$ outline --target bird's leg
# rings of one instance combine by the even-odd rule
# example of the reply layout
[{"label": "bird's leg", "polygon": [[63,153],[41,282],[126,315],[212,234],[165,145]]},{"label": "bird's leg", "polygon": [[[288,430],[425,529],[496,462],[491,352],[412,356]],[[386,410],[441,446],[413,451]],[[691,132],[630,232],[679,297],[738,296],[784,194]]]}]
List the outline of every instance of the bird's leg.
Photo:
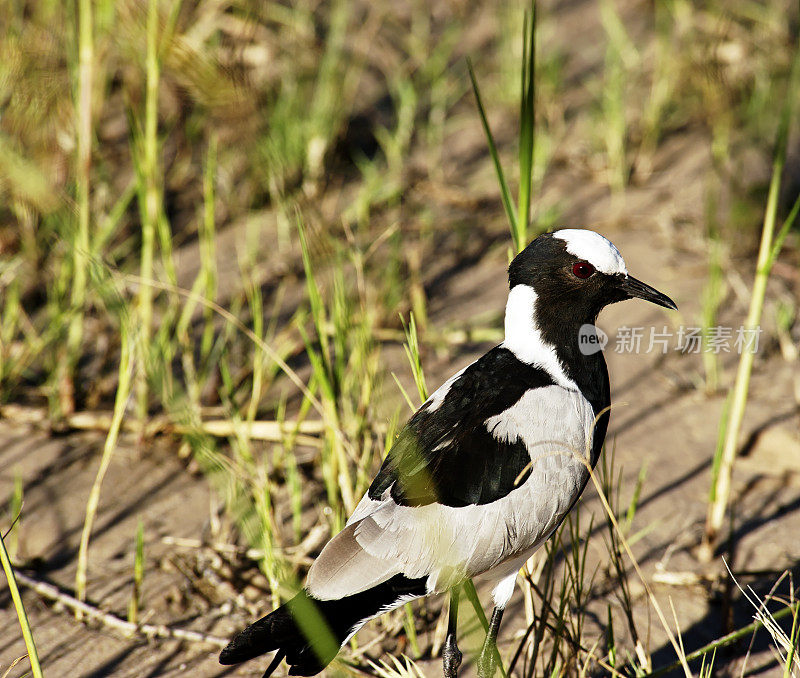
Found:
[{"label": "bird's leg", "polygon": [[276,669],[281,662],[285,657],[286,653],[283,649],[279,649],[276,654],[269,666],[266,670],[262,677],[263,678],[269,678]]},{"label": "bird's leg", "polygon": [[448,628],[446,637],[442,651],[443,667],[443,674],[444,678],[456,678],[458,669],[462,660],[462,654],[458,648],[456,640],[459,593],[459,586],[451,588],[449,599]]},{"label": "bird's leg", "polygon": [[485,641],[479,658],[477,667],[479,678],[492,678],[495,672],[497,663],[496,661],[497,649],[496,642],[500,624],[503,615],[504,607],[496,606],[493,611]]}]

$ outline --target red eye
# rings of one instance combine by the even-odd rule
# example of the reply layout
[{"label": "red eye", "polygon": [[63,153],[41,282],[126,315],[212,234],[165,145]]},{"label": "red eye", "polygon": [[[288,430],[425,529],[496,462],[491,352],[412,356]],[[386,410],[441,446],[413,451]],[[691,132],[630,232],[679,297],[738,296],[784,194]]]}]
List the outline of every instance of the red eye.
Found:
[{"label": "red eye", "polygon": [[590,277],[595,271],[594,265],[584,261],[579,261],[573,265],[572,271],[575,276],[580,279],[586,279]]}]

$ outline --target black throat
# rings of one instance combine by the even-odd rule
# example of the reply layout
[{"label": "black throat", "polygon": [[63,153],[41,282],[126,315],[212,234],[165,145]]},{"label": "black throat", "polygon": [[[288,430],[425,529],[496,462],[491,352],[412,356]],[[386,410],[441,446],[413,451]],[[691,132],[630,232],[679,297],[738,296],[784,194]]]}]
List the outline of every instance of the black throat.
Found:
[{"label": "black throat", "polygon": [[594,325],[596,318],[589,315],[570,315],[562,313],[564,309],[537,298],[535,305],[535,321],[543,341],[554,348],[568,378],[572,380],[591,404],[596,416],[610,405],[610,391],[608,373],[602,350],[588,355],[580,350],[579,339],[582,326],[587,324]]}]

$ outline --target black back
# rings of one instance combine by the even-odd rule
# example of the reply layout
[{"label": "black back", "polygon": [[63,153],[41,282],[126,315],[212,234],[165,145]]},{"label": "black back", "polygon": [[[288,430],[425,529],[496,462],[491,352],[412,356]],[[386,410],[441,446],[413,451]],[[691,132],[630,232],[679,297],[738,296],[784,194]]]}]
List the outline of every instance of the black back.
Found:
[{"label": "black back", "polygon": [[485,420],[513,406],[527,390],[555,384],[545,370],[520,362],[509,349],[497,346],[467,368],[451,386],[441,405],[433,411],[426,405],[413,415],[396,440],[369,490],[370,499],[379,499],[391,485],[391,498],[400,505],[419,506],[436,502],[454,507],[490,503],[506,495],[521,484],[530,473],[525,468],[531,459],[522,441],[500,442],[485,427]]}]

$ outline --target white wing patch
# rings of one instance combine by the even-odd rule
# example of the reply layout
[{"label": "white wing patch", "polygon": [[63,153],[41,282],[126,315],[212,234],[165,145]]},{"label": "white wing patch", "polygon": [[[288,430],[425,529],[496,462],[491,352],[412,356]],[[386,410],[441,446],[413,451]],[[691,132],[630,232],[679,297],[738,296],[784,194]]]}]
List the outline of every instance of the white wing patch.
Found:
[{"label": "white wing patch", "polygon": [[[585,460],[590,459],[594,414],[589,402],[583,397],[562,397],[564,389],[556,384],[527,391],[513,406],[498,415],[488,418],[485,422],[486,429],[499,441],[510,442],[520,439],[526,446],[534,462],[541,456],[564,455],[575,455]],[[583,422],[583,426],[559,426],[558,421],[564,419],[566,413],[568,419],[574,419],[574,424]],[[546,437],[549,430],[555,435],[551,440]]]},{"label": "white wing patch", "polygon": [[579,392],[557,386],[529,390],[512,408],[486,421],[497,439],[521,439],[536,451],[532,454],[530,474],[522,484],[503,498],[489,504],[452,507],[434,503],[417,507],[399,506],[392,499],[388,489],[379,501],[364,496],[342,532],[329,542],[309,572],[308,590],[320,599],[336,599],[366,590],[399,573],[411,578],[428,577],[428,591],[443,591],[467,576],[476,576],[498,567],[525,556],[547,539],[573,505],[588,479],[588,469],[584,460],[587,442],[591,444],[594,416],[590,405]]},{"label": "white wing patch", "polygon": [[594,231],[582,229],[562,229],[553,233],[553,237],[564,240],[566,244],[566,251],[578,258],[589,262],[600,272],[613,275],[619,273],[627,275],[627,268],[619,250],[607,239]]}]

